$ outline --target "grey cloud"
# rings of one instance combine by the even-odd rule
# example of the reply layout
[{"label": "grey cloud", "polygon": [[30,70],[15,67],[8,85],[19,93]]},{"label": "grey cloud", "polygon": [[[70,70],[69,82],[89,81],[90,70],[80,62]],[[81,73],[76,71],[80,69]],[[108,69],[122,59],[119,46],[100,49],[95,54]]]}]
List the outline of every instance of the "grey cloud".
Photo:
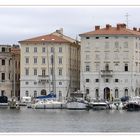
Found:
[{"label": "grey cloud", "polygon": [[20,40],[40,35],[48,34],[54,31],[59,28],[63,27],[64,28],[64,32],[65,34],[75,38],[78,34],[89,31],[93,30],[95,25],[100,25],[103,27],[107,24],[111,24],[115,26],[116,24],[117,23],[122,22],[126,22],[125,13],[129,13],[130,17],[129,18],[129,27],[133,27],[134,26],[139,27],[140,23],[139,19],[140,7],[108,7],[102,6],[98,7],[94,6],[76,6],[72,7],[68,6],[64,7],[64,6],[30,6],[16,6],[14,7],[10,6],[8,7],[0,7],[0,44],[15,43],[16,43]]}]

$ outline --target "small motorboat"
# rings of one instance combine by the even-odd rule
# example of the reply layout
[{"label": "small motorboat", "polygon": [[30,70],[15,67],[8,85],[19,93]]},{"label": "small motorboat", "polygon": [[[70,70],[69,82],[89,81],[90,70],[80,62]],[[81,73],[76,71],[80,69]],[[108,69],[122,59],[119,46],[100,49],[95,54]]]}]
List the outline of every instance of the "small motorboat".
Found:
[{"label": "small motorboat", "polygon": [[8,97],[6,96],[0,96],[0,107],[4,108],[2,107],[8,107],[9,106],[8,101]]},{"label": "small motorboat", "polygon": [[125,108],[127,111],[140,111],[140,97],[136,96],[137,97],[133,97],[129,100],[130,101],[126,103]]},{"label": "small motorboat", "polygon": [[97,110],[102,110],[109,109],[109,103],[107,101],[101,100],[97,99],[99,100],[94,100],[90,101],[88,106],[90,109]]}]

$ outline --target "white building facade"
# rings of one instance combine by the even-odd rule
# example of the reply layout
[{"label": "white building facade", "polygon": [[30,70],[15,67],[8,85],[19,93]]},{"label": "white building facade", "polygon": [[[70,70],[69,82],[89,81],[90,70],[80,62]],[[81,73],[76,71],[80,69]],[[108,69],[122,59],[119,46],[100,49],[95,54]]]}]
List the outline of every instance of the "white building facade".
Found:
[{"label": "white building facade", "polygon": [[20,75],[19,70],[20,72],[20,62],[19,64],[20,58],[20,50],[18,45],[13,46],[9,45],[0,45],[0,96],[7,96],[8,98],[12,98],[13,96],[18,98],[20,95],[19,83]]},{"label": "white building facade", "polygon": [[56,30],[56,32],[47,35],[41,36],[35,38],[24,40],[19,42],[21,46],[21,71],[20,88],[21,92],[20,97],[29,96],[33,97],[42,95],[46,95],[50,93],[51,91],[55,93],[58,99],[63,99],[67,97],[70,91],[76,90],[80,88],[80,47],[77,42],[73,39],[64,35],[63,36],[63,31],[62,29],[60,30]]},{"label": "white building facade", "polygon": [[100,26],[95,26],[95,30],[87,33],[80,34],[81,40],[81,66],[80,83],[80,87],[81,91],[85,91],[92,98],[99,98],[107,100],[111,100],[116,98],[120,98],[123,96],[140,96],[140,31],[135,28],[132,30],[127,28],[125,24],[119,24],[115,27],[110,26],[112,25],[107,24],[105,28],[100,28]]}]

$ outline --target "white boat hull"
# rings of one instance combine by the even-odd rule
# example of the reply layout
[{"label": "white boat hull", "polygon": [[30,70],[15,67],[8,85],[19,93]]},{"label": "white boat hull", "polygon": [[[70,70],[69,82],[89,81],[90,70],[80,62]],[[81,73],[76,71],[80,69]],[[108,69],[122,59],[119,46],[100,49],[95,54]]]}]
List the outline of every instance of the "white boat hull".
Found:
[{"label": "white boat hull", "polygon": [[87,104],[78,102],[68,102],[66,105],[67,109],[74,110],[83,110],[87,109]]},{"label": "white boat hull", "polygon": [[57,102],[55,103],[51,102],[53,103],[47,102],[49,103],[45,102],[47,103],[39,103],[31,104],[31,108],[36,109],[62,109],[66,108],[66,104],[65,103]]}]

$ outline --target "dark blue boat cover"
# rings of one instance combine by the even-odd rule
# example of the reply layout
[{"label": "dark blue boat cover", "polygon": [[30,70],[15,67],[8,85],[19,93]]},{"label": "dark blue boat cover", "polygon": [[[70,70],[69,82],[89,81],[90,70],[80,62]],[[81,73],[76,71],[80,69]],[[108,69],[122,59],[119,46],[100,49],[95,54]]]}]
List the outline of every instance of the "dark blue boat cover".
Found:
[{"label": "dark blue boat cover", "polygon": [[36,99],[45,99],[52,98],[56,98],[56,94],[52,93],[50,93],[50,94],[42,96],[37,96]]}]

